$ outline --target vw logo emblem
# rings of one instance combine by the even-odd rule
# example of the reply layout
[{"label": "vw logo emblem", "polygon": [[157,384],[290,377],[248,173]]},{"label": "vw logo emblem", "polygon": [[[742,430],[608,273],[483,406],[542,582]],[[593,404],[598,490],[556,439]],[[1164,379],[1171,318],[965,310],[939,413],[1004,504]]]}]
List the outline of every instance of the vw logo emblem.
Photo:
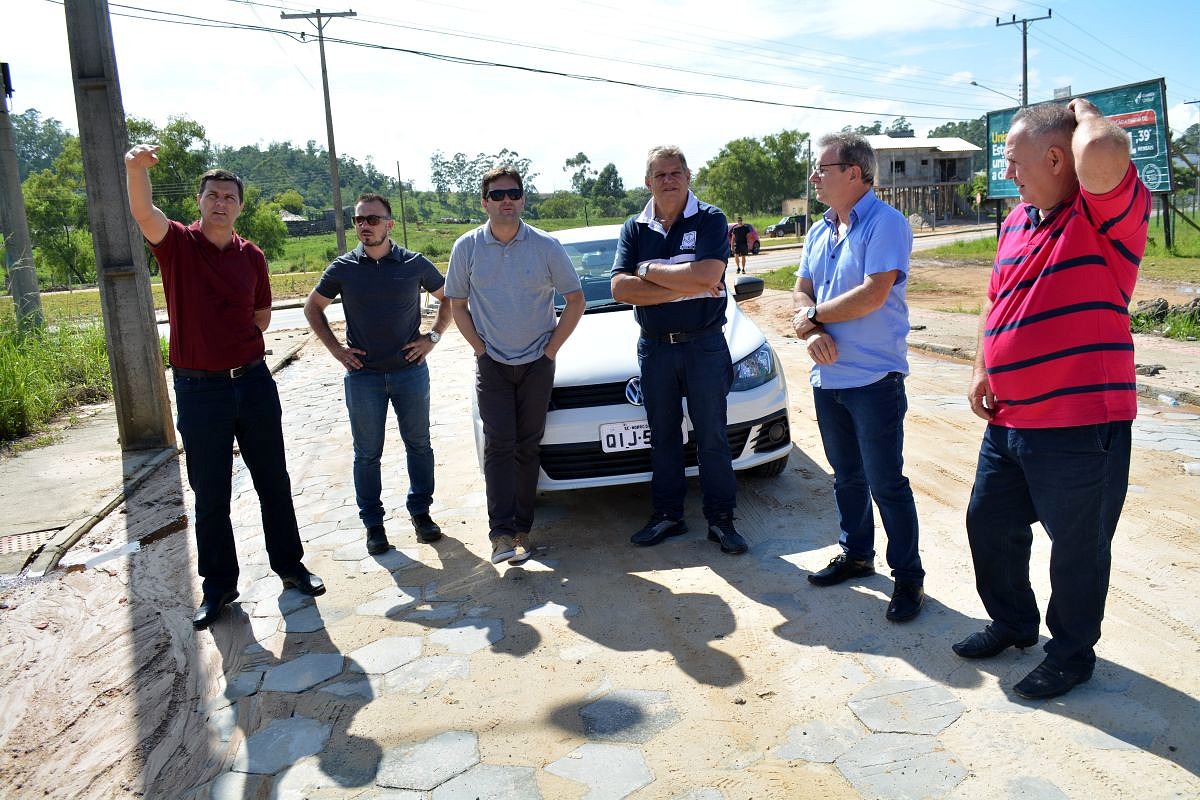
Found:
[{"label": "vw logo emblem", "polygon": [[643,406],[643,396],[640,381],[640,377],[634,377],[627,382],[625,389],[625,397],[630,404],[637,406]]}]

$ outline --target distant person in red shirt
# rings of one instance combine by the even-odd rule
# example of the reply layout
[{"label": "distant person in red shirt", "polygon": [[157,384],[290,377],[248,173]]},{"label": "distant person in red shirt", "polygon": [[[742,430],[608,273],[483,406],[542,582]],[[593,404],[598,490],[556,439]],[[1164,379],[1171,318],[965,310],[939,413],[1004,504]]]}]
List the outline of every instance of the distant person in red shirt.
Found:
[{"label": "distant person in red shirt", "polygon": [[982,316],[976,362],[968,396],[973,412],[987,421],[966,521],[979,593],[992,623],[952,647],[963,658],[989,658],[1011,646],[1028,647],[1038,642],[1040,616],[1028,576],[1033,522],[1040,522],[1051,538],[1050,575],[1051,593],[1045,618],[1051,635],[1043,662],[1013,688],[1028,700],[1059,696],[1092,677],[1109,581],[1111,544],[1127,490],[1136,387],[1128,308],[1146,242],[1151,197],[1131,162],[1129,137],[1087,100],[1076,99],[1067,104],[1045,104],[1020,110],[1006,139],[1007,177],[1015,182],[1022,201],[1004,221]]},{"label": "distant person in red shirt", "polygon": [[201,219],[188,226],[168,219],[154,203],[148,170],[158,162],[157,145],[134,146],[125,156],[130,209],[160,266],[170,322],[169,358],[173,373],[178,427],[184,443],[188,478],[195,497],[197,556],[204,597],[193,618],[194,628],[205,629],[218,619],[223,608],[237,598],[239,570],[230,515],[231,479],[235,439],[258,493],[269,564],[286,586],[314,596],[325,592],[324,583],[301,564],[303,554],[285,459],[279,395],[264,358],[265,346],[262,334],[270,324],[271,296],[266,260],[260,248],[236,234],[234,226],[243,205],[242,180],[226,170],[210,170],[201,177],[197,200]]},{"label": "distant person in red shirt", "polygon": [[734,218],[736,223],[730,230],[730,246],[735,258],[736,273],[746,273],[746,260],[749,249],[748,237],[753,228],[749,225],[743,223],[742,215],[738,215]]}]

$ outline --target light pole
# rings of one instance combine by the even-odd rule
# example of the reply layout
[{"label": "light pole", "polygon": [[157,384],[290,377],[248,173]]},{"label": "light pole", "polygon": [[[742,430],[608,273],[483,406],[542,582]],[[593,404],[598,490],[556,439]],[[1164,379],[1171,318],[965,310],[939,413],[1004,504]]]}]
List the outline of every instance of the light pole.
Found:
[{"label": "light pole", "polygon": [[970,85],[978,87],[1005,97],[1017,104],[1021,104],[1021,101],[1014,97],[1008,94],[984,85],[974,80],[970,81]]}]

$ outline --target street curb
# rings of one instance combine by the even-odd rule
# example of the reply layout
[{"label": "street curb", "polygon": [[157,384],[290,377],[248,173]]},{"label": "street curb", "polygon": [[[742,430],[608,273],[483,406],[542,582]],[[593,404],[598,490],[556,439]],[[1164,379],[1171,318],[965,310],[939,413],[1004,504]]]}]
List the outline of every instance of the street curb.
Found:
[{"label": "street curb", "polygon": [[[180,445],[174,448],[165,449],[137,470],[121,487],[110,494],[99,510],[85,517],[78,519],[64,527],[54,538],[41,547],[27,564],[23,572],[32,577],[44,577],[56,568],[63,557],[81,538],[123,503],[160,467],[185,451]],[[310,334],[277,357],[272,356],[268,361],[270,371],[273,375],[293,360],[312,338]]]}]

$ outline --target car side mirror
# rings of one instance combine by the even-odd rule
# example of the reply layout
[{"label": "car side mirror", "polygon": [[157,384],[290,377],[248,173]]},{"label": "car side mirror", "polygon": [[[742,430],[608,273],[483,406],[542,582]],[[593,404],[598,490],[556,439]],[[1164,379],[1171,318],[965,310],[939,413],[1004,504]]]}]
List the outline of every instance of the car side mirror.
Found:
[{"label": "car side mirror", "polygon": [[755,276],[743,274],[737,276],[734,282],[733,291],[734,299],[738,303],[759,297],[763,294],[765,283],[763,279]]}]

